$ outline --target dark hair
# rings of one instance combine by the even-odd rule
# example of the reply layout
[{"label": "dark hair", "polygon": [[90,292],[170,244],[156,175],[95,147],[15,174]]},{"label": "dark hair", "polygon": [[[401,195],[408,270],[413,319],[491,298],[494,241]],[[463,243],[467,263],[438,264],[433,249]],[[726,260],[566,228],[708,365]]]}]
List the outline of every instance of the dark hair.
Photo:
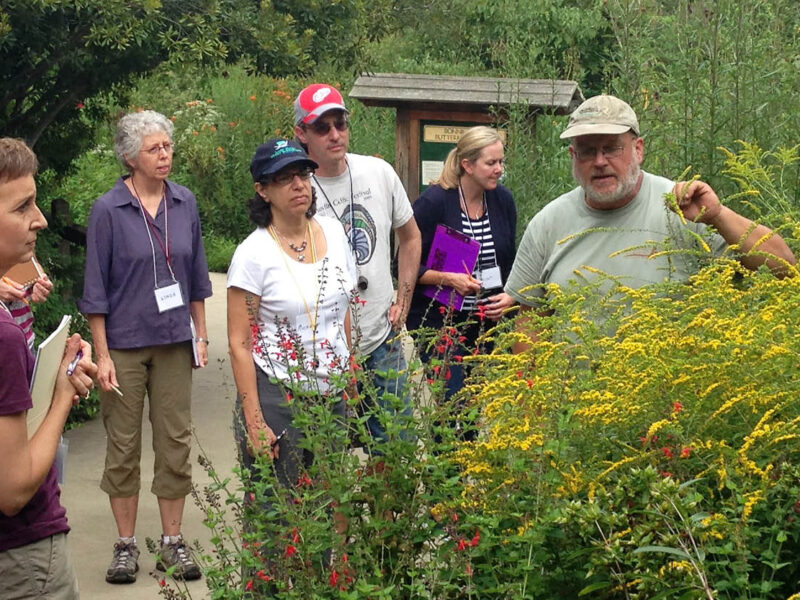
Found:
[{"label": "dark hair", "polygon": [[0,139],[0,182],[11,181],[29,175],[35,175],[38,169],[38,162],[35,154],[22,139],[4,137]]},{"label": "dark hair", "polygon": [[[259,227],[267,227],[271,224],[272,218],[270,202],[268,202],[256,192],[248,201],[247,206],[250,219]],[[308,219],[312,218],[316,213],[317,197],[315,188],[311,186],[311,204],[305,214]],[[261,183],[266,185],[266,182]]]}]

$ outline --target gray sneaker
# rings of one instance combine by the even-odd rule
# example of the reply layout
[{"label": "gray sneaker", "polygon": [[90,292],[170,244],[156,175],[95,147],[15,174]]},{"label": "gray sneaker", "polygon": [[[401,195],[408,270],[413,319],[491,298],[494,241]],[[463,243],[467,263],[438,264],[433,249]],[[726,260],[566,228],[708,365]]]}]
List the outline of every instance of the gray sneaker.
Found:
[{"label": "gray sneaker", "polygon": [[171,574],[175,579],[184,580],[195,580],[201,578],[201,572],[199,567],[193,559],[190,551],[186,546],[182,538],[177,541],[166,545],[162,542],[160,554],[156,566],[157,570],[164,572],[173,567],[175,567]]},{"label": "gray sneaker", "polygon": [[114,545],[113,558],[106,574],[106,581],[110,583],[133,583],[136,579],[136,573],[139,567],[137,561],[140,553],[135,543],[125,543],[120,541]]}]

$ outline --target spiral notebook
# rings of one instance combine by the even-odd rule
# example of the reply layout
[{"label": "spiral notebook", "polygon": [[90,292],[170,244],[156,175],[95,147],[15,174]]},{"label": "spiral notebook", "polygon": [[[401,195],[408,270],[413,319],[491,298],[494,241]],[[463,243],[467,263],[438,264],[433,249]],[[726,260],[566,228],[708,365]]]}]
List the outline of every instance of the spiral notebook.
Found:
[{"label": "spiral notebook", "polygon": [[29,438],[33,436],[45,418],[50,408],[58,374],[58,370],[61,366],[70,326],[71,316],[64,315],[58,327],[44,341],[39,344],[35,359],[33,374],[30,389],[33,405],[27,414],[27,427]]},{"label": "spiral notebook", "polygon": [[33,285],[37,280],[45,275],[43,270],[34,256],[30,260],[16,265],[3,274],[4,278],[9,279],[25,287]]}]

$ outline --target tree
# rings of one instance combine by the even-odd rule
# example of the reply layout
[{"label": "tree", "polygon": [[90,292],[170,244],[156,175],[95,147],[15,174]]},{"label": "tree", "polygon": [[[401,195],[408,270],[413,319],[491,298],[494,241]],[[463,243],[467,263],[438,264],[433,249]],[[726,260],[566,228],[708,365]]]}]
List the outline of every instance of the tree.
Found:
[{"label": "tree", "polygon": [[310,62],[305,51],[307,40],[295,31],[292,16],[274,12],[271,3],[245,0],[1,0],[0,5],[0,126],[4,134],[22,137],[35,147],[45,162],[63,166],[87,142],[86,125],[80,121],[80,110],[85,99],[149,71],[167,59],[182,63],[207,64],[254,54],[260,57],[258,67],[274,74],[294,73],[308,68]]}]

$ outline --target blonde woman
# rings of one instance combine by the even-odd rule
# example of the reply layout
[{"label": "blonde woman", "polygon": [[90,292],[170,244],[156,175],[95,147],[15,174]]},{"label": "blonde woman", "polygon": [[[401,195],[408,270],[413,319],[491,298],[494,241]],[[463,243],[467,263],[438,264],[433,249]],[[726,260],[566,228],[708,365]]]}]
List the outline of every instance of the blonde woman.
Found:
[{"label": "blonde woman", "polygon": [[[462,351],[473,351],[482,319],[497,322],[514,302],[502,289],[515,258],[515,247],[517,212],[511,192],[498,182],[504,169],[504,145],[496,130],[484,125],[465,130],[457,145],[448,155],[440,178],[423,192],[414,204],[414,215],[422,235],[422,249],[418,283],[413,296],[407,323],[409,330],[425,327],[439,328],[443,325],[446,311],[437,305],[429,308],[432,300],[423,294],[421,286],[430,285],[451,288],[465,297],[463,305],[452,314],[454,323],[474,322],[461,328],[460,332],[465,338]],[[478,241],[482,246],[473,272],[444,272],[424,267],[438,224],[443,224]],[[461,364],[451,363],[446,398],[450,397],[463,386],[464,374]],[[427,361],[431,356],[426,352],[422,359]]]}]

